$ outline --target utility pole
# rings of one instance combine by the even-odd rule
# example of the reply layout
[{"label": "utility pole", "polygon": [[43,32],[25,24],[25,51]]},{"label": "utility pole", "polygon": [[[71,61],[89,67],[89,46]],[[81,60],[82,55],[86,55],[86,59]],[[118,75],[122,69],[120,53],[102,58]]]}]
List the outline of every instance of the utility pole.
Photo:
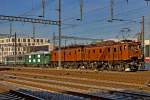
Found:
[{"label": "utility pole", "polygon": [[53,34],[53,44],[55,48],[55,31]]},{"label": "utility pole", "polygon": [[10,38],[12,34],[12,23],[10,21]]},{"label": "utility pole", "polygon": [[58,12],[59,22],[58,26],[59,36],[59,48],[58,61],[58,67],[61,67],[61,22],[62,24],[61,19],[61,0],[58,0]]},{"label": "utility pole", "polygon": [[31,51],[36,52],[34,51],[35,49],[34,50],[35,42],[35,23],[33,23],[33,50]]},{"label": "utility pole", "polygon": [[80,0],[80,19],[82,22],[83,18],[83,0]]},{"label": "utility pole", "polygon": [[141,37],[142,49],[142,55],[143,59],[142,57],[143,63],[143,69],[145,64],[144,61],[144,57],[145,59],[144,52],[144,35],[145,31],[145,27],[144,23],[145,25],[144,20],[144,16],[142,16],[141,27]]},{"label": "utility pole", "polygon": [[15,42],[14,40],[15,44],[15,53],[14,51],[15,55],[15,68],[16,66],[16,62],[17,58],[16,60],[17,50],[17,40],[16,31],[15,33],[14,38]]},{"label": "utility pole", "polygon": [[114,1],[112,0],[110,0],[110,20],[112,21],[114,18]]},{"label": "utility pole", "polygon": [[42,10],[43,8],[42,15],[44,18],[45,14],[45,0],[42,0]]},{"label": "utility pole", "polygon": [[3,44],[1,45],[2,55],[2,65],[3,63],[3,57],[4,59],[3,55],[4,47],[3,49]]},{"label": "utility pole", "polygon": [[38,16],[40,17],[44,17],[45,15],[45,0],[41,0],[42,10],[42,15]]}]

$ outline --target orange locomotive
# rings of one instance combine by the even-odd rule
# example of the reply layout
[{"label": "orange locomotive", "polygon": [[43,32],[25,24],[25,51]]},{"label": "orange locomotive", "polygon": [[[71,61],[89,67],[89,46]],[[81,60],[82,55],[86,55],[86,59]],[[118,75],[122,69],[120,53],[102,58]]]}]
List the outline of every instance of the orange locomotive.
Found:
[{"label": "orange locomotive", "polygon": [[[138,42],[126,40],[127,41],[116,42],[112,41],[108,41],[102,42],[98,44],[88,45],[80,45],[76,46],[68,47],[61,48],[61,55],[62,67],[67,68],[83,68],[87,69],[106,70],[112,70],[119,71],[132,70],[136,70],[141,69],[142,63],[142,53],[140,48],[141,44]],[[51,62],[53,65],[57,66],[58,58],[58,49],[56,49],[52,51],[52,55]]]}]

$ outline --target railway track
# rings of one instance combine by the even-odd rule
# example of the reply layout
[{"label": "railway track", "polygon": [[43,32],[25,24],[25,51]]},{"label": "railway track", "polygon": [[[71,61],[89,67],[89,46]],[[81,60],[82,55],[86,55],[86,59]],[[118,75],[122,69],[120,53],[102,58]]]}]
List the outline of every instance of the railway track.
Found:
[{"label": "railway track", "polygon": [[[10,90],[10,92],[8,93],[2,94],[5,96],[7,96],[7,98],[4,98],[6,100],[10,100],[8,99],[15,100],[113,100],[115,99],[110,99],[106,97],[95,96],[90,94],[88,94],[77,92],[68,91],[64,91],[64,94],[61,94],[57,92],[51,91],[45,90],[47,89],[42,89],[30,86],[27,86],[27,87],[24,85],[21,86],[22,85],[16,85],[18,84],[14,85],[17,87],[20,86],[20,88],[18,91]],[[4,83],[10,86],[12,86],[15,84],[13,83],[14,84]],[[2,100],[4,99],[3,98],[1,99],[0,97],[0,100]],[[36,92],[36,91],[40,91],[41,92]],[[34,92],[31,92],[32,91]],[[47,91],[49,92],[46,92]],[[29,94],[26,94],[27,93]]]},{"label": "railway track", "polygon": [[[139,88],[141,87],[145,92],[145,90],[149,91],[149,87],[143,84],[139,83],[135,83],[117,82],[109,80],[103,80],[89,79],[85,77],[81,76],[82,77],[72,76],[71,77],[72,73],[67,72],[63,74],[59,71],[58,73],[44,73],[42,69],[41,72],[34,72],[22,71],[19,69],[20,70],[12,71],[2,71],[0,77],[4,79],[1,80],[1,84],[3,81],[5,85],[6,84],[9,83],[10,85],[14,85],[21,88],[26,87],[26,89],[34,90],[35,88],[41,91],[47,91],[53,93],[53,92],[56,93],[69,95],[77,97],[81,97],[80,99],[83,100],[125,100],[150,100],[150,95],[148,94],[140,93],[136,92],[136,87]],[[119,85],[123,86],[127,86],[131,92],[127,91],[125,91],[127,88],[115,88],[108,87],[111,85],[115,86],[112,84],[116,84],[117,85],[116,87]],[[132,89],[135,89],[134,91],[132,91],[131,87],[135,87]],[[52,100],[50,99],[43,99],[46,100]],[[82,74],[80,73],[75,73],[78,74]],[[40,74],[43,72],[44,74]],[[59,99],[57,100],[61,100],[63,99]],[[69,99],[65,99],[63,100],[67,100]],[[81,98],[83,98],[85,99],[81,99]]]},{"label": "railway track", "polygon": [[[65,86],[70,86],[70,85],[86,87],[93,88],[108,87],[107,89],[110,88],[112,89],[113,88],[112,85],[113,85],[116,91],[116,89],[121,90],[123,90],[130,87],[130,89],[137,89],[137,90],[141,88],[145,90],[145,91],[149,91],[150,88],[146,85],[131,83],[122,82],[118,82],[106,80],[99,80],[83,78],[78,77],[62,76],[50,75],[44,74],[40,74],[34,73],[34,74],[23,72],[25,73],[17,72],[7,72],[6,74],[6,72],[2,75],[6,76],[5,75],[9,77],[10,76],[12,76],[12,78],[19,78],[23,79],[37,82],[38,81],[46,83],[59,84]],[[117,87],[122,87],[122,89],[120,88]]]},{"label": "railway track", "polygon": [[[31,82],[32,84],[34,84],[34,89],[35,88],[37,87],[43,89],[42,88],[44,88],[46,90],[48,90],[48,86],[50,91],[53,88],[57,88],[57,92],[60,92],[64,94],[75,96],[79,97],[86,98],[89,100],[150,100],[150,94],[145,94],[130,92],[118,90],[119,91],[110,90],[106,92],[107,91],[103,91],[99,92],[99,91],[92,92],[88,91],[90,92],[85,92],[86,90],[85,91],[81,90],[83,89],[79,90],[75,88],[74,89],[72,88],[68,88],[62,87],[58,89],[58,86],[54,87],[54,85],[51,86],[53,87],[47,85],[46,87],[43,83],[43,86],[41,83],[39,84],[38,85],[39,81],[38,83]],[[19,88],[20,87],[22,87],[26,85],[29,86],[33,87],[31,84],[24,84],[26,83],[30,83],[30,82],[30,81],[25,82],[25,81],[18,80],[14,79],[17,81],[9,81],[12,85],[12,83],[15,84],[13,83],[18,84],[20,84]],[[96,89],[99,90],[101,89]],[[37,84],[37,86],[35,85]],[[82,91],[84,92],[81,92]]]},{"label": "railway track", "polygon": [[8,91],[10,92],[0,93],[0,100],[44,100],[44,99],[37,97],[36,97],[32,95],[21,92],[13,90]]},{"label": "railway track", "polygon": [[[150,100],[150,94],[138,93],[129,92],[125,91],[101,91],[101,93],[97,91],[96,93],[84,93],[78,92],[68,91],[64,91],[65,94],[75,97],[79,97],[75,99],[72,100],[149,100]],[[25,92],[23,93],[24,92],[13,91],[11,90],[8,95],[9,97],[7,98],[15,98],[10,100],[52,100],[54,99],[48,99],[51,98],[52,95],[51,92],[47,98],[43,98],[41,99],[41,98],[26,94]],[[57,100],[71,100],[73,99],[62,99],[65,97],[61,96],[61,99],[59,95],[55,95],[55,96],[59,96],[60,99]],[[34,94],[35,94],[35,93],[31,93],[27,91],[27,93]],[[45,91],[44,89],[40,89],[40,91],[44,90]],[[36,87],[32,87],[33,90]],[[42,95],[45,97],[44,95],[48,96],[47,95],[47,94]],[[22,86],[23,88],[24,86],[24,85]],[[36,93],[36,94],[38,95],[38,93]],[[41,94],[39,95],[40,97],[41,95]],[[0,100],[4,100],[2,99],[0,99]],[[16,86],[18,87],[17,84]],[[19,86],[21,87],[21,85]],[[44,93],[43,91],[42,93]],[[29,91],[29,88],[28,89]]]}]

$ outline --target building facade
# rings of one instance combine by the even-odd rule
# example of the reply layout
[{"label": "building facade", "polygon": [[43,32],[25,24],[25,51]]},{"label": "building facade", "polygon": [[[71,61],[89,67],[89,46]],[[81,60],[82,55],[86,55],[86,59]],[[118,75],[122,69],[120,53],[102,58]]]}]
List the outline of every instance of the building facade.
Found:
[{"label": "building facade", "polygon": [[9,38],[0,38],[0,63],[3,63],[5,57],[12,55],[19,55],[31,52],[31,50],[29,50],[29,47],[32,46],[36,46],[49,44],[50,46],[48,39],[42,38],[33,38],[35,39],[31,38],[23,38],[17,37],[15,41],[15,38],[13,37]]}]

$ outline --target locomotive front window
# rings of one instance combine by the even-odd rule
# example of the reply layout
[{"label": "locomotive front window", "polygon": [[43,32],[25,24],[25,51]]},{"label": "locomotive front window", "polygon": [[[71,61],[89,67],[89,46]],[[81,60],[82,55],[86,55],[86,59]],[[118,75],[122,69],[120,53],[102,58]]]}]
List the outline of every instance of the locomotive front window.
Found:
[{"label": "locomotive front window", "polygon": [[127,47],[131,50],[134,50],[137,49],[135,50],[139,49],[139,46],[135,45],[130,45]]}]

